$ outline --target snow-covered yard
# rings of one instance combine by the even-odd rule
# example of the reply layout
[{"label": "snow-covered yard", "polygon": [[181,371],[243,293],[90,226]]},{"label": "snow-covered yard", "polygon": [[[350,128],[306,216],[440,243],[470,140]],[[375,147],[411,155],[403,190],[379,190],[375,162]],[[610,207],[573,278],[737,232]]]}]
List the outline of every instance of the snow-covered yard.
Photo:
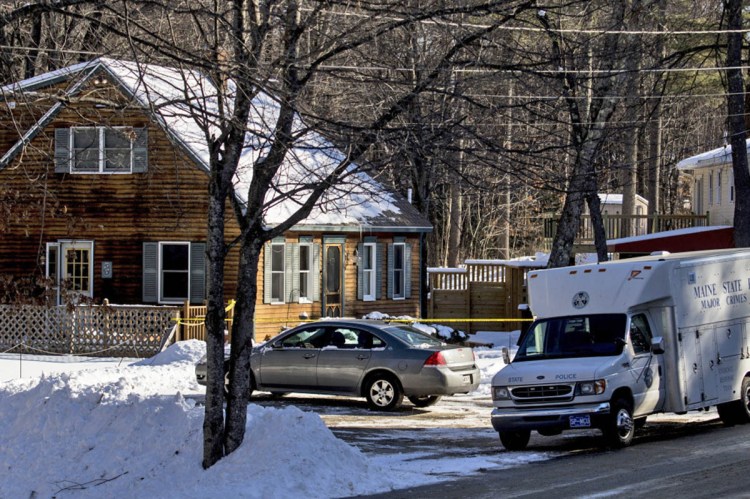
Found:
[{"label": "snow-covered yard", "polygon": [[[457,473],[471,473],[483,468],[515,465],[547,457],[544,453],[503,454],[488,456],[456,455],[441,460],[407,453],[370,454],[336,437],[324,420],[335,428],[337,411],[334,404],[329,412],[325,403],[315,405],[328,415],[296,407],[292,401],[249,405],[246,439],[242,447],[207,471],[201,468],[203,407],[197,404],[205,390],[195,382],[193,367],[206,350],[202,341],[180,342],[152,359],[93,359],[0,354],[0,440],[4,444],[0,459],[0,496],[5,497],[230,497],[336,497],[379,492],[452,478]],[[486,432],[495,441],[489,422],[489,385],[492,375],[503,365],[500,349],[477,349],[483,382],[474,394],[449,398],[434,410],[461,412],[462,407],[481,400],[487,407],[462,420],[465,432]],[[417,419],[422,427],[440,428],[442,422],[425,412]],[[354,418],[375,426],[380,420],[364,409]]]}]

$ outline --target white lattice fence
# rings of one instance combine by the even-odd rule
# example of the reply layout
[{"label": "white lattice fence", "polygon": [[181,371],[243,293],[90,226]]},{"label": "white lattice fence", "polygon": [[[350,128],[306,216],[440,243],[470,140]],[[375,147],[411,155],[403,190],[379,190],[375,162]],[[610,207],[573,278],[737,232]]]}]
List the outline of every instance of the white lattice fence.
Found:
[{"label": "white lattice fence", "polygon": [[148,357],[158,352],[164,335],[169,333],[179,309],[174,307],[122,306],[80,306],[69,310],[65,307],[23,306],[0,305],[0,351],[73,354],[83,355]]}]

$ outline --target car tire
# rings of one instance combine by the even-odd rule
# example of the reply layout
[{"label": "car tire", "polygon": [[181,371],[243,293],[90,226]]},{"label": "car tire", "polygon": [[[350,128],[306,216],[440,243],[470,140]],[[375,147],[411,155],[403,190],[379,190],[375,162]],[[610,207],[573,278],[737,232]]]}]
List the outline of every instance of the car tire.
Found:
[{"label": "car tire", "polygon": [[392,375],[386,374],[377,374],[368,379],[365,389],[365,394],[369,408],[372,410],[387,411],[392,411],[400,407],[403,400],[403,392],[398,382]]},{"label": "car tire", "polygon": [[431,406],[435,404],[441,400],[442,396],[436,395],[426,396],[409,396],[408,398],[411,403],[415,406],[420,408],[425,407]]},{"label": "car tire", "polygon": [[530,439],[530,430],[506,430],[504,431],[499,431],[499,438],[504,447],[509,451],[521,451],[526,448]]},{"label": "car tire", "polygon": [[635,424],[632,414],[632,406],[628,401],[622,398],[618,398],[611,404],[611,413],[603,430],[605,439],[608,445],[614,448],[622,448],[631,445],[635,431]]},{"label": "car tire", "polygon": [[740,399],[735,401],[719,404],[717,408],[720,417],[723,423],[727,426],[731,426],[737,424],[746,424],[750,422],[750,376],[746,376],[742,381]]}]

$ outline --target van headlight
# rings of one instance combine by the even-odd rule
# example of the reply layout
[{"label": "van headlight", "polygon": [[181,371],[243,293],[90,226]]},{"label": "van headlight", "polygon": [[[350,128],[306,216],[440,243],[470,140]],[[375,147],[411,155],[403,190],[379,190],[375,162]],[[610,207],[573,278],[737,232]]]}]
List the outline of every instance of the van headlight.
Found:
[{"label": "van headlight", "polygon": [[492,389],[492,396],[493,400],[507,400],[511,398],[510,393],[508,387],[502,386],[494,386]]},{"label": "van headlight", "polygon": [[599,380],[584,382],[580,382],[577,384],[576,395],[596,395],[603,394],[606,389],[606,382],[603,378]]}]

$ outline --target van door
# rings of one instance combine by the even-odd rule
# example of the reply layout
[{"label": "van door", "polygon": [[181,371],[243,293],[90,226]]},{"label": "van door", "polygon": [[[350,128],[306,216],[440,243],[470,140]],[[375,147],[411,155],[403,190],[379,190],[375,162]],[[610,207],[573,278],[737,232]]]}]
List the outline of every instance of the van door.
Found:
[{"label": "van door", "polygon": [[631,316],[630,321],[628,342],[633,354],[629,369],[632,377],[632,387],[635,405],[634,410],[634,415],[645,415],[660,410],[665,399],[664,395],[663,370],[663,356],[651,353],[651,342],[653,335],[647,314],[642,311]]},{"label": "van door", "polygon": [[679,335],[681,346],[680,351],[684,382],[687,406],[688,410],[707,406],[709,401],[715,400],[718,396],[718,367],[717,363],[718,353],[715,338],[715,331],[713,327],[705,327],[703,328],[684,328],[680,330]]}]

